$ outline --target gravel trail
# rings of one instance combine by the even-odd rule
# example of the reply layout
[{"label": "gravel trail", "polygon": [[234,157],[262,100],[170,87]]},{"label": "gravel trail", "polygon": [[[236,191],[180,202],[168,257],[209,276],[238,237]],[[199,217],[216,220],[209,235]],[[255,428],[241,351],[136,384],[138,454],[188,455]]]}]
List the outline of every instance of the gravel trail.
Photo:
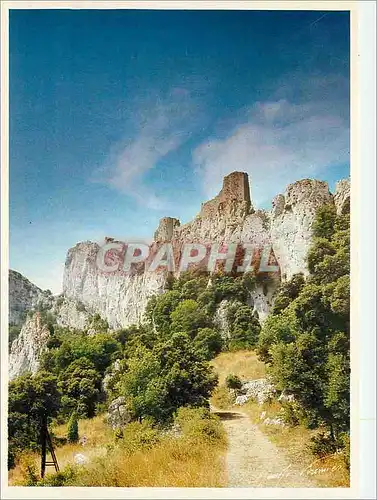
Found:
[{"label": "gravel trail", "polygon": [[221,418],[228,437],[228,448],[226,460],[228,475],[228,487],[317,487],[305,472],[305,468],[300,469],[289,462],[283,451],[276,447],[261,431],[256,425],[252,423],[247,415],[238,411],[227,411],[214,408],[211,410]]}]

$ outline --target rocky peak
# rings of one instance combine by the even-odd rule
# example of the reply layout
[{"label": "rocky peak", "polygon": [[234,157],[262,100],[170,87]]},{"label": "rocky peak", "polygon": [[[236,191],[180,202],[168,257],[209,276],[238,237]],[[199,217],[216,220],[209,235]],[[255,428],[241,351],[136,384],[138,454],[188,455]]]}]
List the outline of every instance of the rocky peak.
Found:
[{"label": "rocky peak", "polygon": [[290,206],[299,205],[302,207],[314,207],[317,209],[320,204],[327,203],[333,203],[333,199],[329,191],[327,182],[311,179],[303,179],[291,184],[289,184],[286,190],[285,197],[285,201],[286,207]]},{"label": "rocky peak", "polygon": [[24,322],[28,311],[35,308],[38,304],[49,305],[53,299],[50,291],[44,291],[32,283],[24,276],[20,273],[14,270],[9,270],[9,323],[13,325],[20,325]]},{"label": "rocky peak", "polygon": [[159,225],[154,235],[154,242],[170,242],[173,236],[174,229],[180,226],[180,222],[178,219],[171,217],[165,217],[160,220]]},{"label": "rocky peak", "polygon": [[334,195],[334,199],[335,205],[337,209],[337,213],[340,214],[348,213],[350,210],[350,198],[351,194],[350,189],[350,179],[344,179],[339,181],[338,181],[336,185],[336,189]]},{"label": "rocky peak", "polygon": [[[280,268],[281,279],[290,279],[293,274],[300,272],[307,273],[306,258],[312,239],[312,226],[318,206],[328,203],[334,203],[334,198],[329,191],[327,183],[310,179],[304,179],[289,185],[284,193],[274,198],[271,213],[252,208],[248,176],[245,172],[234,172],[224,178],[222,189],[216,197],[202,205],[199,215],[188,223],[181,225],[178,219],[171,217],[163,217],[156,231],[151,249],[155,248],[157,243],[171,241],[174,249],[180,250],[185,242],[214,243],[250,243],[261,249],[266,245],[271,246]],[[107,274],[99,270],[96,265],[96,257],[99,247],[96,243],[85,242],[78,244],[68,252],[64,275],[64,292],[66,297],[79,301],[92,313],[96,312],[109,322],[110,327],[115,328],[124,327],[141,320],[150,295],[163,292],[165,278],[163,273],[146,272],[142,269],[133,275],[125,275],[120,272]],[[258,288],[251,299],[261,319],[267,315],[272,302],[273,289],[266,291]],[[346,184],[342,183],[338,191],[339,204],[343,204],[341,193],[346,193]]]},{"label": "rocky peak", "polygon": [[234,172],[224,177],[223,186],[219,194],[213,199],[202,204],[201,210],[199,215],[203,218],[212,218],[216,212],[219,212],[225,214],[229,212],[233,214],[237,213],[245,215],[249,213],[252,207],[250,193],[248,174],[244,172]]},{"label": "rocky peak", "polygon": [[300,272],[307,273],[306,256],[312,240],[312,225],[318,208],[324,204],[333,204],[334,200],[326,182],[310,179],[303,179],[289,185],[284,195],[281,194],[274,198],[273,203],[270,234],[274,253],[280,267],[283,280],[290,279],[293,274]]},{"label": "rocky peak", "polygon": [[9,359],[9,374],[10,380],[27,372],[35,373],[38,369],[41,355],[46,348],[47,341],[50,337],[50,333],[46,325],[42,324],[40,313],[36,313],[32,316],[27,318],[21,330],[19,335],[12,344]]}]

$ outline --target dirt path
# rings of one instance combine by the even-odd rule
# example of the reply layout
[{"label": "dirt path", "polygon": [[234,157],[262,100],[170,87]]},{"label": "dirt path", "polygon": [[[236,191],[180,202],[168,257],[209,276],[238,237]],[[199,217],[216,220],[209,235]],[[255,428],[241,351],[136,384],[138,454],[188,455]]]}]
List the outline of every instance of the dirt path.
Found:
[{"label": "dirt path", "polygon": [[225,411],[212,408],[213,412],[221,418],[228,437],[227,467],[228,473],[228,487],[317,487],[305,473],[305,467],[301,470],[296,466],[292,465],[282,451],[277,448],[259,429],[256,425],[252,423],[247,415],[238,411]]}]

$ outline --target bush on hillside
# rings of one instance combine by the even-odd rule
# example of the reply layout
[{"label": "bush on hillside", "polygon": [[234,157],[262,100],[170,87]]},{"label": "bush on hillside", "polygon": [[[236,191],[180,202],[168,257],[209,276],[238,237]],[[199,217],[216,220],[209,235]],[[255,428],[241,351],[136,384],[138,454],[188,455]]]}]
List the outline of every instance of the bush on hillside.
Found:
[{"label": "bush on hillside", "polygon": [[78,442],[79,438],[78,419],[77,413],[73,412],[70,418],[68,423],[67,434],[67,438],[68,442],[73,443],[74,443]]},{"label": "bush on hillside", "polygon": [[229,374],[226,378],[225,383],[227,388],[236,390],[241,389],[242,385],[242,381],[241,380],[237,375],[233,374]]}]

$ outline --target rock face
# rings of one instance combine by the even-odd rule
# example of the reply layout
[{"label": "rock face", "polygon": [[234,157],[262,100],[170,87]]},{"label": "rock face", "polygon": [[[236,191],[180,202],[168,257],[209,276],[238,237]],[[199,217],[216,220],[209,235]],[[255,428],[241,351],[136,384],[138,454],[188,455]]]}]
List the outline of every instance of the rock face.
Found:
[{"label": "rock face", "polygon": [[239,394],[236,398],[235,404],[240,405],[244,404],[250,400],[254,400],[260,405],[268,401],[274,397],[276,392],[274,387],[269,380],[265,379],[256,379],[243,383],[241,388],[238,392]]},{"label": "rock face", "polygon": [[337,211],[338,214],[342,214],[350,212],[350,198],[351,194],[350,189],[350,179],[344,179],[339,181],[336,185],[336,189],[334,195],[334,200]]},{"label": "rock face", "polygon": [[[335,204],[338,214],[349,212],[350,202],[350,183],[348,179],[338,182],[334,196],[329,191],[327,183],[308,179],[298,181],[288,186],[286,192],[275,197],[271,211],[256,210],[252,204],[247,173],[234,172],[224,178],[222,190],[215,198],[203,204],[199,213],[191,222],[181,225],[178,219],[170,217],[162,218],[155,234],[151,249],[162,243],[171,242],[174,249],[181,250],[184,243],[219,244],[241,243],[250,244],[257,249],[257,262],[261,256],[258,252],[264,247],[271,248],[279,268],[267,283],[257,285],[250,295],[249,304],[263,321],[268,314],[273,303],[274,293],[281,280],[287,280],[300,271],[307,275],[306,256],[312,240],[312,224],[318,208],[324,204]],[[90,327],[91,315],[96,314],[107,320],[110,328],[115,329],[138,323],[142,320],[148,300],[153,295],[163,292],[167,273],[146,271],[143,264],[136,266],[130,274],[122,271],[102,272],[96,261],[100,246],[96,243],[88,241],[79,243],[68,251],[65,266],[63,284],[63,296],[55,297],[48,291],[43,291],[16,271],[9,271],[9,324],[23,325],[19,337],[12,343],[10,359],[10,375],[14,377],[26,371],[36,371],[40,355],[45,347],[49,333],[36,314],[25,321],[27,311],[34,311],[40,304],[56,317],[57,324],[82,330]],[[218,309],[215,318],[224,337],[228,337],[227,312],[228,303],[224,301]],[[106,238],[105,243],[114,242],[114,238]]]},{"label": "rock face", "polygon": [[21,325],[25,320],[27,312],[34,308],[39,304],[50,306],[54,300],[50,292],[42,290],[17,271],[11,270],[9,272],[9,323],[13,325]]},{"label": "rock face", "polygon": [[51,311],[55,315],[56,319],[56,323],[60,326],[67,326],[75,329],[82,330],[86,329],[89,325],[91,316],[89,312],[85,310],[84,306],[78,302],[68,298],[64,297],[58,297],[55,301]]},{"label": "rock face", "polygon": [[[298,271],[307,274],[306,255],[311,243],[312,233],[311,227],[317,210],[321,205],[329,203],[334,204],[334,198],[329,191],[327,183],[315,180],[305,179],[288,186],[286,192],[277,196],[273,201],[272,211],[255,210],[252,204],[247,173],[235,172],[224,178],[222,190],[214,199],[202,204],[200,212],[193,221],[181,225],[178,219],[166,217],[161,220],[154,236],[154,242],[171,242],[174,248],[180,249],[184,243],[248,243],[259,248],[270,246],[277,261],[280,270],[267,286],[258,286],[250,295],[250,302],[262,321],[267,316],[272,304],[274,292],[281,279],[288,280]],[[82,302],[89,311],[98,313],[107,320],[111,328],[124,327],[141,320],[150,295],[163,292],[165,278],[163,273],[145,272],[143,268],[137,268],[132,275],[126,275],[122,272],[104,273],[97,268],[96,257],[100,247],[95,242],[79,243],[68,252],[64,275],[64,293],[66,297]],[[344,207],[347,202],[347,181],[341,181],[335,197],[337,207]]]},{"label": "rock face", "polygon": [[118,429],[122,429],[126,424],[130,422],[131,417],[125,405],[126,401],[124,397],[121,396],[111,402],[108,409],[107,420],[108,424],[115,430]]},{"label": "rock face", "polygon": [[39,313],[35,313],[32,317],[27,319],[22,328],[19,335],[12,344],[9,359],[9,378],[12,379],[27,372],[35,373],[38,370],[40,357],[46,347],[47,342],[50,337],[50,333],[47,326],[43,325]]},{"label": "rock face", "polygon": [[110,274],[101,272],[97,267],[96,260],[99,245],[91,242],[78,243],[78,244],[68,252],[65,267],[63,286],[63,292],[66,297],[80,301],[86,307],[89,312],[96,313],[108,321],[110,328],[118,328],[140,322],[148,300],[151,295],[162,292],[165,279],[164,276],[159,274],[144,272],[131,275],[125,275],[121,273],[114,273]]},{"label": "rock face", "polygon": [[285,195],[278,195],[273,201],[273,208],[272,212],[270,233],[273,250],[280,267],[282,279],[288,281],[295,273],[302,272],[307,275],[306,256],[311,243],[312,235],[311,227],[316,214],[316,210],[323,204],[334,204],[333,196],[330,194],[327,183],[315,180],[306,179],[297,182],[288,186]]}]

